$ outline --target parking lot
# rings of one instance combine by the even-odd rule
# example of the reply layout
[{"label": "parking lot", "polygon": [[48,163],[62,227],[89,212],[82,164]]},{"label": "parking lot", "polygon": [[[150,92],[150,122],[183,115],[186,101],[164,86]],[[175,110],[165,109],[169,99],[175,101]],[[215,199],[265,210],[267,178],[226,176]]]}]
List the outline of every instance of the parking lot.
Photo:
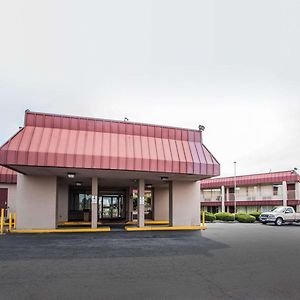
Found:
[{"label": "parking lot", "polygon": [[300,225],[292,225],[277,227],[271,225],[251,224],[225,224],[217,223],[208,225],[208,230],[201,232],[120,232],[80,234],[55,234],[7,235],[0,237],[0,267],[1,271],[0,292],[0,299],[206,299],[300,299]]}]

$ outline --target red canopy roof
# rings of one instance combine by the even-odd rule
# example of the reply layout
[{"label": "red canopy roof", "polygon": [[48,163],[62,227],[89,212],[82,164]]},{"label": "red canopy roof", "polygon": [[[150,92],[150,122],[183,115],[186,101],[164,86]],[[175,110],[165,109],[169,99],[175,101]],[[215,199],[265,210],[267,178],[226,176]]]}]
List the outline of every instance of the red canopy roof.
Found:
[{"label": "red canopy roof", "polygon": [[0,164],[7,166],[24,166],[55,167],[124,170],[187,174],[193,174],[205,176],[214,176],[219,175],[220,171],[219,163],[203,144],[200,131],[187,129],[108,120],[28,112],[25,116],[25,127],[0,148]]},{"label": "red canopy roof", "polygon": [[17,183],[17,173],[14,171],[6,168],[2,166],[0,166],[0,183],[10,183],[8,184],[15,183],[13,184]]},{"label": "red canopy roof", "polygon": [[[257,174],[250,175],[236,176],[236,182],[238,186],[252,185],[261,184],[273,184],[280,183],[284,181],[289,182],[300,182],[300,177],[298,173],[294,171],[284,171],[282,172],[277,172]],[[222,178],[206,179],[201,181],[201,188],[218,188],[222,186],[229,187],[234,187],[234,177],[224,177]]]}]

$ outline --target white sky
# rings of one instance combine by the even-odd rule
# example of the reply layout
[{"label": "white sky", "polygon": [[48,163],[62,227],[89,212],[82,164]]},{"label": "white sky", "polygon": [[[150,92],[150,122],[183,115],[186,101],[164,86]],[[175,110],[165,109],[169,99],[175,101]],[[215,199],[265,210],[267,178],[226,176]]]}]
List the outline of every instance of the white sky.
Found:
[{"label": "white sky", "polygon": [[4,143],[23,124],[24,110],[80,115],[104,118],[122,119],[126,116],[133,121],[197,128],[199,124],[205,125],[204,142],[220,162],[222,175],[233,175],[233,160],[238,162],[237,174],[243,174],[300,168],[300,0],[256,0],[164,1],[126,0],[86,1],[42,1],[0,1],[0,144]]}]

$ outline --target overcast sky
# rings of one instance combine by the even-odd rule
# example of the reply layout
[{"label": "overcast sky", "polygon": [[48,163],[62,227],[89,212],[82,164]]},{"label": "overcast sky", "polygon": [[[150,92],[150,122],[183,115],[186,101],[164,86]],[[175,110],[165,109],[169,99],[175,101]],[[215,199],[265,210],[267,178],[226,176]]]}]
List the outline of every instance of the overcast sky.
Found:
[{"label": "overcast sky", "polygon": [[25,109],[37,111],[88,116],[103,118],[122,119],[126,116],[131,121],[197,128],[199,124],[205,125],[204,142],[221,164],[221,174],[233,175],[233,161],[237,161],[237,174],[244,174],[300,168],[300,0],[229,0],[209,1],[169,0],[147,1],[143,0],[71,1],[6,1],[2,0],[0,6],[0,144],[4,143],[23,123]]}]

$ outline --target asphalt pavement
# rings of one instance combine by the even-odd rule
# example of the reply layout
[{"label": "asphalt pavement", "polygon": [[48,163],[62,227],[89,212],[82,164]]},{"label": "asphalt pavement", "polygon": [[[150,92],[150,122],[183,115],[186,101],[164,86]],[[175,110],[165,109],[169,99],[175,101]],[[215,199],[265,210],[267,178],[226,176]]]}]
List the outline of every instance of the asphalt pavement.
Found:
[{"label": "asphalt pavement", "polygon": [[281,227],[257,224],[218,224],[208,224],[208,230],[201,232],[124,232],[65,234],[20,234],[0,236],[0,299],[151,299],[295,299],[300,300],[300,225],[286,225]]}]

